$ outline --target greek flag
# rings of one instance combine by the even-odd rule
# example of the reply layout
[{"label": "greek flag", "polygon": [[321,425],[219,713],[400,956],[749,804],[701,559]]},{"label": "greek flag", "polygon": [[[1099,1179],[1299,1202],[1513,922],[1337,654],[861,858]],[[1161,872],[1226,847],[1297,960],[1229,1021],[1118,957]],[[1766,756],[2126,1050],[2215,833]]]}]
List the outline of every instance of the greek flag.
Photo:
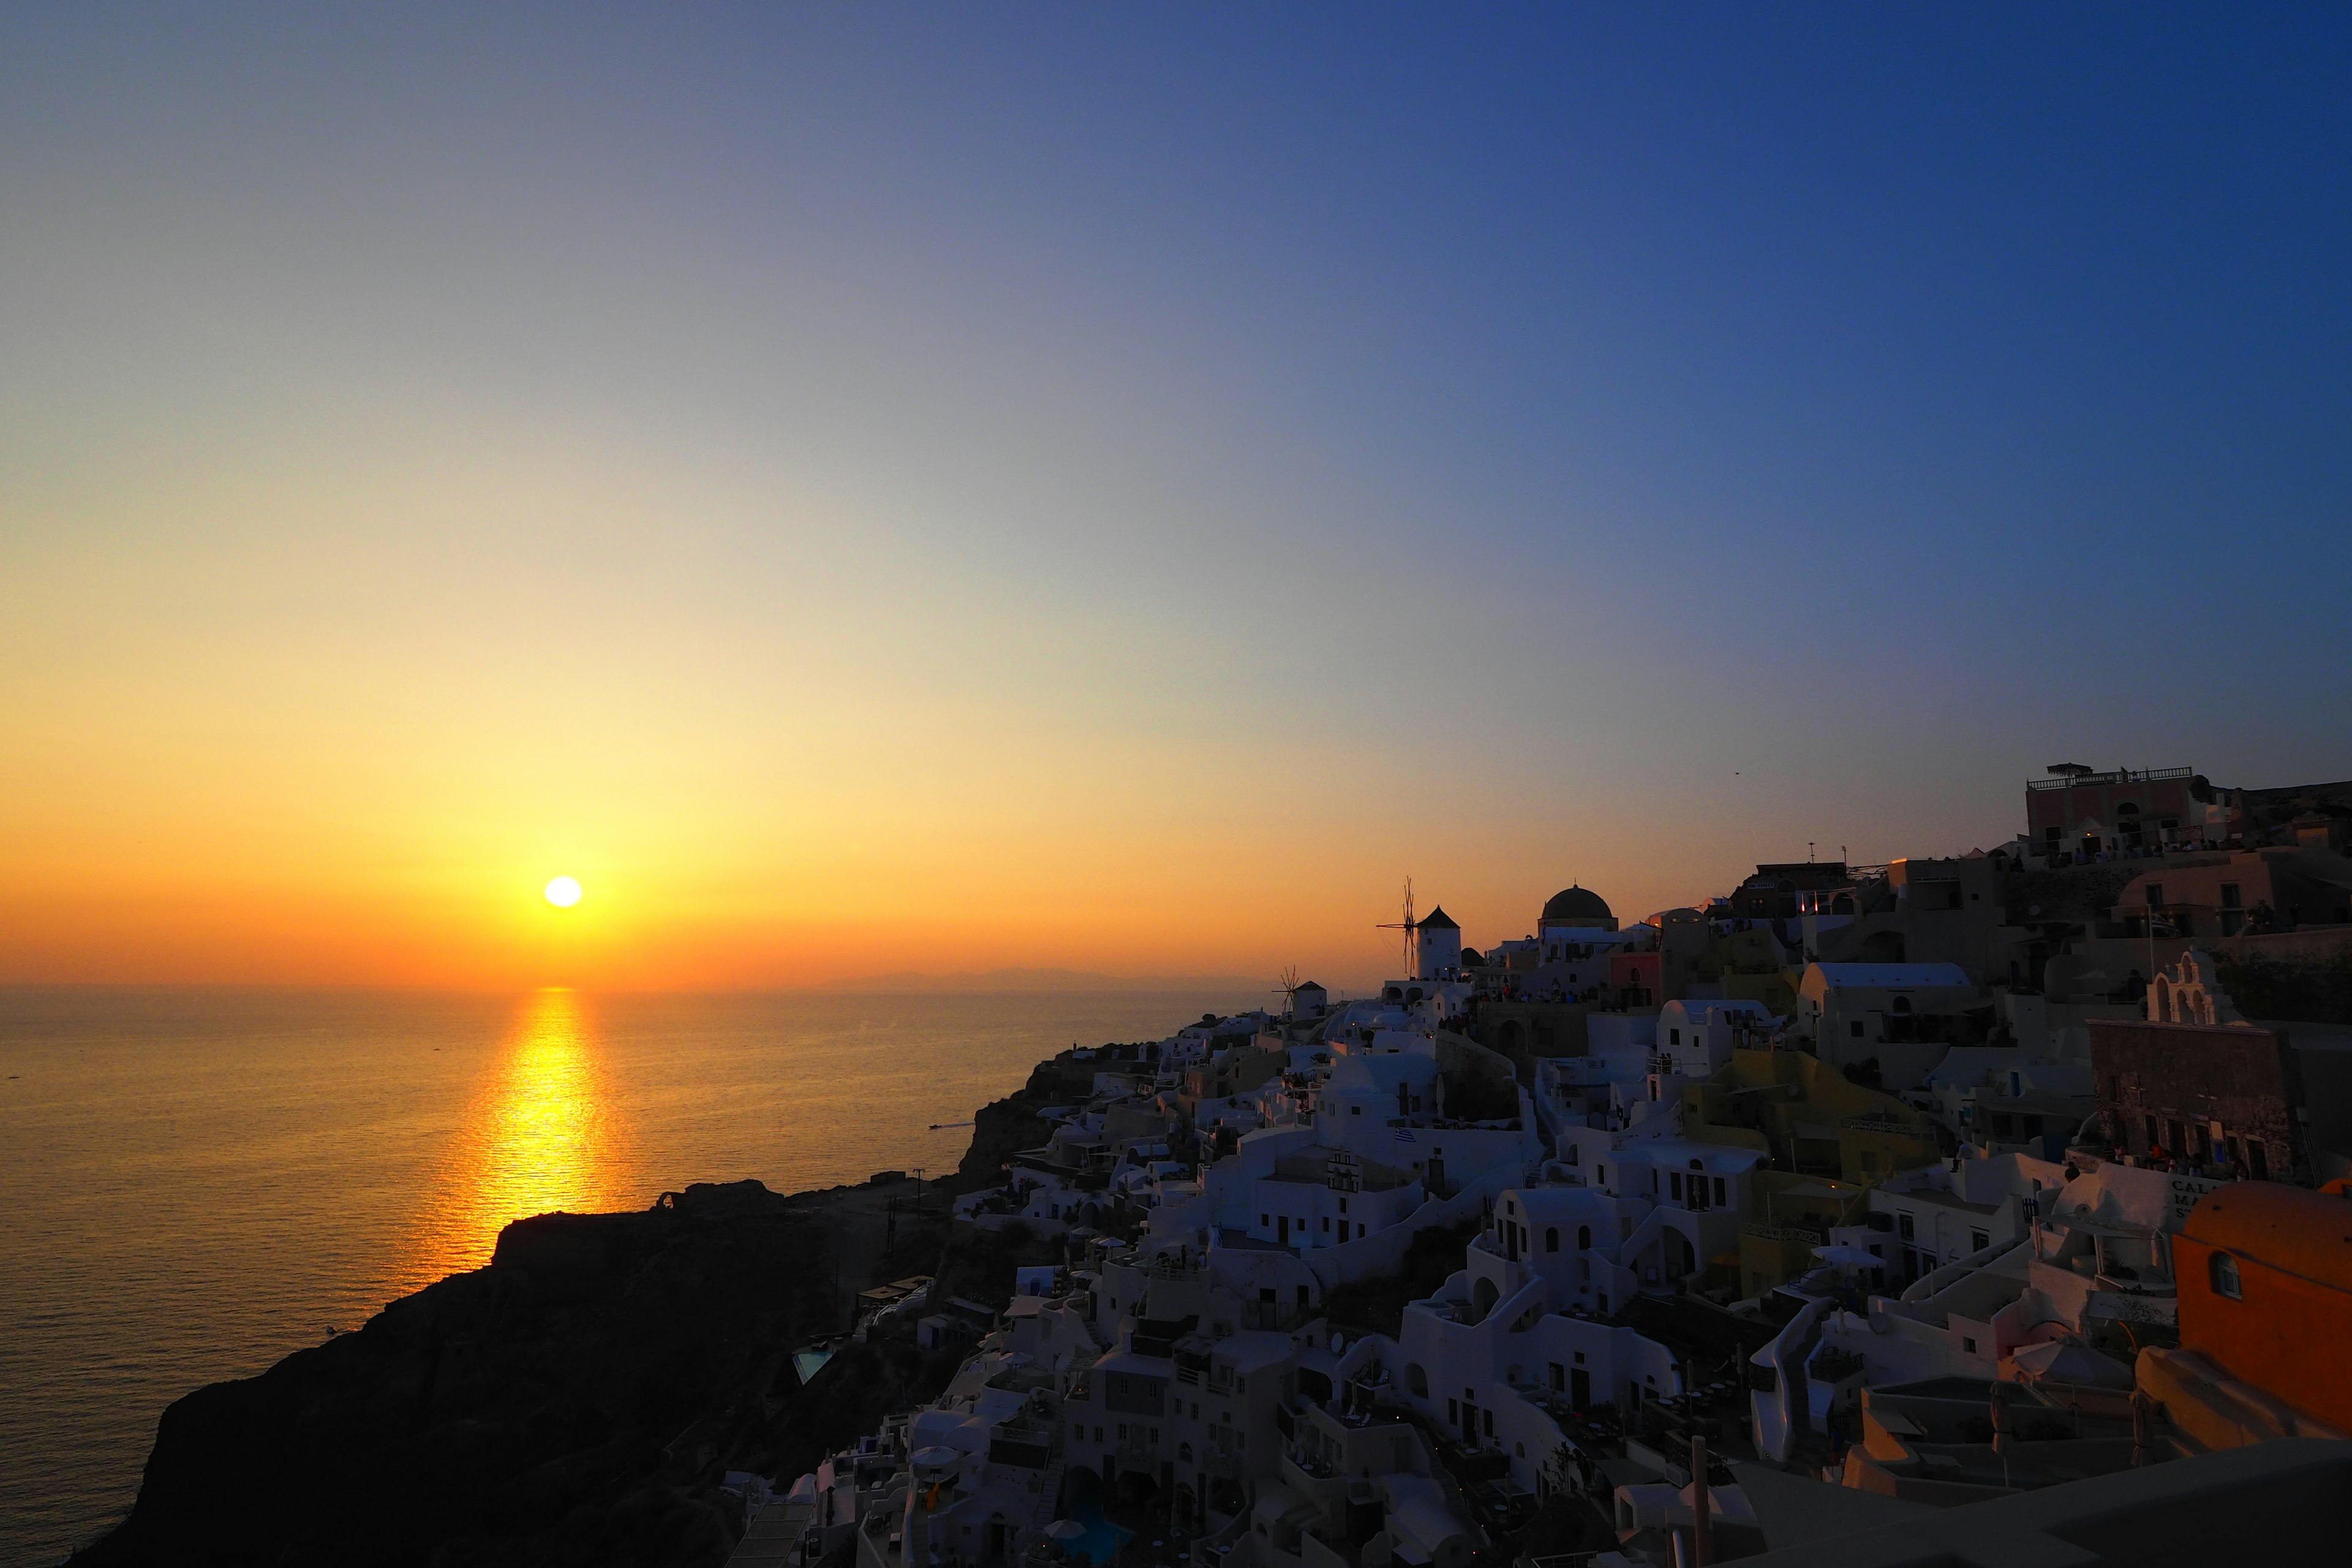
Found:
[{"label": "greek flag", "polygon": [[1414,1142],[1412,1131],[1401,1128],[1394,1131],[1395,1141],[1410,1144]]}]

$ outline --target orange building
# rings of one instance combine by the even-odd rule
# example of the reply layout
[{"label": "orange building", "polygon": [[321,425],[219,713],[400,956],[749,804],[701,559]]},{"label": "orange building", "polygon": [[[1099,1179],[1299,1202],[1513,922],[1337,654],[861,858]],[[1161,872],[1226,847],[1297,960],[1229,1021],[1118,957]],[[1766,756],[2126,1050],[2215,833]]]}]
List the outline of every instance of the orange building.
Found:
[{"label": "orange building", "polygon": [[2352,1200],[2272,1183],[2239,1182],[2210,1193],[2200,1202],[2173,1240],[2181,1350],[2200,1358],[2226,1379],[2250,1387],[2300,1417],[2290,1427],[2306,1431],[2315,1421],[2338,1432],[2352,1431]]}]

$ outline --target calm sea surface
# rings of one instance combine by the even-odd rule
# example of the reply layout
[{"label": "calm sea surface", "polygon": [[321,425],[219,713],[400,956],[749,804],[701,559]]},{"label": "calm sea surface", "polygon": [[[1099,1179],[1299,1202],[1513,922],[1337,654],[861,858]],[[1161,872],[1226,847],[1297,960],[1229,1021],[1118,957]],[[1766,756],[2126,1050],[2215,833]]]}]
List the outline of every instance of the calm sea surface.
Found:
[{"label": "calm sea surface", "polygon": [[559,990],[509,996],[257,990],[0,990],[0,1563],[49,1563],[107,1528],[131,1504],[161,1410],[202,1383],[251,1373],[446,1273],[486,1263],[499,1228],[510,1218],[556,1209],[636,1208],[691,1181],[757,1177],[781,1192],[860,1180],[878,1170],[954,1167],[970,1129],[930,1130],[1020,1086],[1035,1061],[1074,1042],[1158,1038],[1208,1009],[1228,1011],[1256,999],[1214,994],[606,996]]}]

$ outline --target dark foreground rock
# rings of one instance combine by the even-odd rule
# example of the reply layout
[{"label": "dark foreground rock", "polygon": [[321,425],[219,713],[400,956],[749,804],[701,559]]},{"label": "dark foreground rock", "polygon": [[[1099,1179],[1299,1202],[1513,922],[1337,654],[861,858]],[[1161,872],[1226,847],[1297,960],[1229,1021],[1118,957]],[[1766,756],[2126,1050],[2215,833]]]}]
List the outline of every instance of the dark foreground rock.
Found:
[{"label": "dark foreground rock", "polygon": [[359,1331],[289,1357],[262,1376],[201,1388],[165,1411],[134,1510],[120,1528],[71,1560],[81,1568],[213,1561],[295,1564],[718,1564],[740,1531],[729,1498],[713,1485],[738,1446],[771,1447],[799,1394],[789,1367],[790,1348],[841,1321],[837,1226],[824,1207],[747,1184],[689,1189],[641,1214],[541,1216],[507,1227],[489,1268],[448,1279],[392,1306]]},{"label": "dark foreground rock", "polygon": [[165,1410],[132,1512],[119,1528],[70,1560],[79,1568],[226,1561],[343,1568],[603,1564],[718,1568],[741,1532],[736,1500],[717,1484],[730,1468],[789,1481],[892,1412],[935,1397],[959,1362],[953,1352],[919,1352],[905,1322],[841,1352],[803,1388],[791,1368],[792,1349],[846,1327],[858,1289],[910,1273],[937,1273],[942,1294],[1001,1305],[1018,1265],[1059,1256],[1022,1231],[949,1237],[945,1214],[952,1194],[996,1184],[1013,1154],[1043,1142],[1053,1129],[1038,1110],[1085,1098],[1096,1067],[1064,1058],[1042,1064],[1024,1089],[977,1111],[971,1142],[958,1172],[924,1188],[889,1172],[863,1185],[782,1197],[755,1182],[691,1187],[639,1214],[539,1216],[508,1226],[488,1268],[446,1279],[392,1305],[361,1330],[290,1356],[259,1377],[203,1387]]}]

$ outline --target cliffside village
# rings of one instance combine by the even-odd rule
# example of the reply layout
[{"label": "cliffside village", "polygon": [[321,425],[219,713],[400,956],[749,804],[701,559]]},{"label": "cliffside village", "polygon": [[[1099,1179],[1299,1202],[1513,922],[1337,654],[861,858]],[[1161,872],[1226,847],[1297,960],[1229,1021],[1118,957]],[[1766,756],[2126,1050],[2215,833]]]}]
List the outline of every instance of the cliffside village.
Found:
[{"label": "cliffside village", "polygon": [[[1023,1270],[1009,1308],[942,1298],[922,1279],[871,1293],[867,1327],[969,1352],[944,1394],[786,1486],[741,1478],[759,1507],[738,1559],[908,1568],[1186,1561],[1193,1568],[1460,1568],[1470,1561],[1593,1564],[2189,1562],[2225,1554],[2342,1560],[2352,1510],[2352,1027],[2268,1017],[2226,977],[2342,973],[2352,964],[2352,784],[2268,791],[2219,789],[2187,768],[2101,773],[2069,764],[2027,784],[2019,837],[1964,858],[1763,865],[1718,899],[1626,921],[1598,891],[1570,886],[1535,910],[1530,933],[1472,948],[1442,908],[1404,922],[1402,973],[1360,998],[1295,983],[1265,1010],[1203,1018],[1158,1043],[1072,1050],[1039,1074],[1062,1087],[1045,1140],[955,1205],[955,1225],[1052,1240],[1062,1261]],[[1361,1304],[1410,1278],[1440,1281],[1371,1329]]]}]

